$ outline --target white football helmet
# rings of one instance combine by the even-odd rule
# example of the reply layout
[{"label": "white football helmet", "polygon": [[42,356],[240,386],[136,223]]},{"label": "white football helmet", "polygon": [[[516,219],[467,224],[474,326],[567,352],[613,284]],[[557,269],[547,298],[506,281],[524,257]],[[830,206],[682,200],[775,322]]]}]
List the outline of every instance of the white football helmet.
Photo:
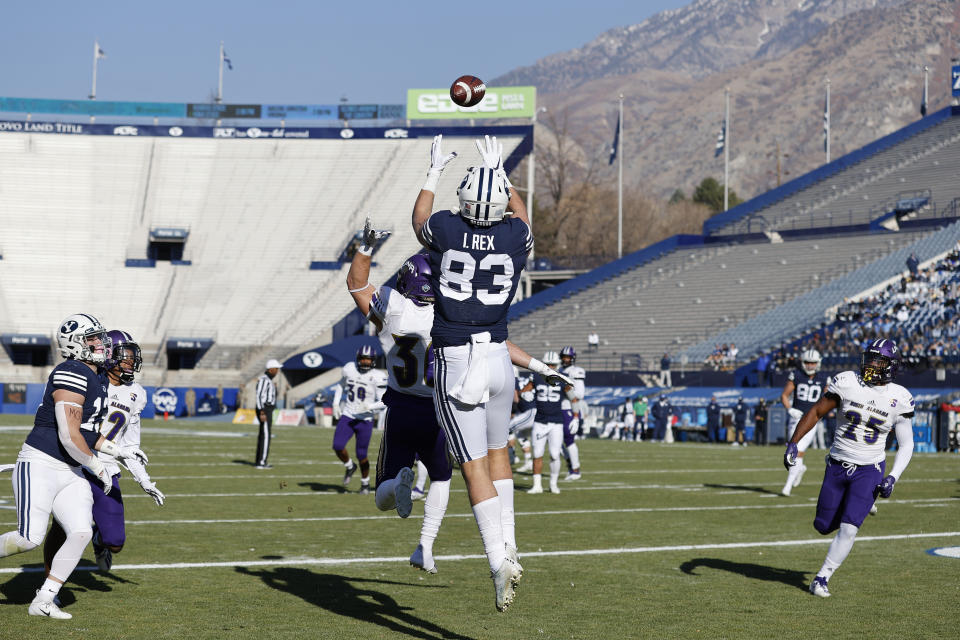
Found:
[{"label": "white football helmet", "polygon": [[[104,327],[95,317],[82,313],[68,316],[61,324],[57,332],[57,341],[60,354],[65,358],[78,360],[94,364],[103,364],[111,352],[111,341]],[[90,342],[100,339],[99,348]]]},{"label": "white football helmet", "polygon": [[812,376],[820,370],[821,366],[821,355],[816,349],[808,349],[801,354],[802,367],[805,373]]},{"label": "white football helmet", "polygon": [[555,351],[549,351],[544,354],[543,363],[549,366],[560,366],[560,359],[559,354]]},{"label": "white football helmet", "polygon": [[509,183],[502,170],[482,167],[471,167],[458,188],[457,193],[460,203],[460,215],[474,225],[483,227],[490,226],[502,220],[506,214],[506,209],[510,196]]}]

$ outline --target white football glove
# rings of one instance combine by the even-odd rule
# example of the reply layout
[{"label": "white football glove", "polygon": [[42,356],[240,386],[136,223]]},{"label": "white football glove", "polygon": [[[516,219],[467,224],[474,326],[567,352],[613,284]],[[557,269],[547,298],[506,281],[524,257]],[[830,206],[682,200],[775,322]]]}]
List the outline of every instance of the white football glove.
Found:
[{"label": "white football glove", "polygon": [[377,413],[386,409],[386,405],[381,401],[377,401],[369,405],[368,410],[373,413]]},{"label": "white football glove", "polygon": [[372,254],[373,250],[380,241],[385,239],[391,235],[391,232],[386,230],[378,230],[373,228],[372,221],[366,217],[364,228],[362,232],[362,244],[359,250],[362,254],[368,256]]},{"label": "white football glove", "polygon": [[155,482],[144,481],[140,483],[141,488],[151,497],[152,497],[158,506],[164,506],[165,495],[157,489]]},{"label": "white football glove", "polygon": [[441,146],[442,144],[442,133],[434,137],[431,149],[431,161],[430,172],[442,172],[448,163],[457,157],[457,152],[452,152],[448,154],[443,154]]},{"label": "white football glove", "polygon": [[134,459],[144,466],[148,463],[148,459],[146,455],[139,447],[133,446],[120,446],[113,442],[108,440],[103,440],[99,446],[98,450],[119,460]]},{"label": "white football glove", "polygon": [[574,417],[571,422],[569,426],[569,430],[572,435],[577,435],[580,429],[580,422],[579,418]]},{"label": "white football glove", "polygon": [[798,421],[802,418],[803,414],[802,410],[796,409],[791,407],[788,411],[789,416],[794,420]]},{"label": "white football glove", "polygon": [[339,420],[342,414],[341,410],[339,406],[340,405],[335,404],[332,408],[332,415],[334,420]]},{"label": "white football glove", "polygon": [[567,386],[572,386],[574,383],[573,379],[562,373],[552,369],[545,377],[548,383],[552,385]]},{"label": "white football glove", "polygon": [[105,468],[101,460],[100,460],[95,454],[90,456],[86,465],[88,469],[101,483],[103,487],[104,494],[109,494],[112,487],[112,477]]},{"label": "white football glove", "polygon": [[503,147],[502,143],[498,143],[496,138],[485,134],[483,144],[479,139],[475,141],[476,146],[484,163],[485,168],[496,170],[502,169],[502,157]]}]

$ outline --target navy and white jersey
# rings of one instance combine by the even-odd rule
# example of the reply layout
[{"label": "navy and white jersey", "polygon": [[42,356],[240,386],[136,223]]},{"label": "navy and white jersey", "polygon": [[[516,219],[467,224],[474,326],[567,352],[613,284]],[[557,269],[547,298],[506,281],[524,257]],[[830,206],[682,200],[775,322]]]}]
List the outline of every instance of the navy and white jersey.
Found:
[{"label": "navy and white jersey", "polygon": [[788,378],[794,385],[793,397],[791,407],[805,413],[818,401],[825,391],[830,380],[830,375],[820,370],[811,376],[801,369],[795,369],[788,374]]},{"label": "navy and white jersey", "polygon": [[541,374],[533,374],[536,408],[537,408],[535,422],[540,423],[563,423],[562,400],[564,394],[562,386],[551,385]]},{"label": "navy and white jersey", "polygon": [[469,344],[471,334],[489,331],[493,342],[504,342],[507,338],[507,312],[518,286],[520,275],[533,244],[532,232],[526,223],[511,216],[489,227],[472,226],[456,212],[443,210],[431,215],[422,228],[421,237],[428,248],[432,271],[431,283],[435,292],[435,316],[432,334],[435,348]]},{"label": "navy and white jersey", "polygon": [[515,379],[515,387],[517,391],[519,399],[516,405],[516,413],[520,414],[536,407],[535,400],[535,396],[536,390],[529,391],[525,393],[522,391],[533,378],[533,374],[521,375]]},{"label": "navy and white jersey", "polygon": [[75,360],[66,360],[55,367],[51,373],[46,384],[42,401],[37,410],[34,427],[26,439],[25,444],[71,466],[81,466],[78,462],[71,457],[60,443],[53,396],[55,390],[64,390],[84,395],[82,412],[81,435],[92,450],[100,436],[100,426],[107,409],[107,389],[108,383],[105,372],[101,370],[94,371],[85,363]]}]

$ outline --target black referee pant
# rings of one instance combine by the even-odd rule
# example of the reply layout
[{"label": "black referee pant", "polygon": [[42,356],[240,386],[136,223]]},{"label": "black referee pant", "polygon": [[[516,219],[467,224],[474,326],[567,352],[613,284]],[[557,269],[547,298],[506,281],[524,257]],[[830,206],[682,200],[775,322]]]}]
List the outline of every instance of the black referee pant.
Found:
[{"label": "black referee pant", "polygon": [[[265,404],[258,412],[258,419],[260,427],[258,437],[256,457],[256,466],[266,466],[269,452],[272,427],[272,422],[275,405]],[[265,416],[265,420],[261,418],[261,411]]]}]

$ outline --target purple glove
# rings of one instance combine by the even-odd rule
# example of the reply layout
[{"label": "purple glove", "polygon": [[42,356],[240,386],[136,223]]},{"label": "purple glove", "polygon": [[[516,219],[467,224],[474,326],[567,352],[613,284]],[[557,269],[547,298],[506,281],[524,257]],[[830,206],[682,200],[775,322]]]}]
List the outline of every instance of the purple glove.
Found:
[{"label": "purple glove", "polygon": [[877,487],[880,498],[889,499],[893,491],[896,480],[894,476],[888,474]]},{"label": "purple glove", "polygon": [[783,459],[784,465],[787,470],[796,465],[798,456],[798,448],[796,443],[788,442],[786,448]]}]

